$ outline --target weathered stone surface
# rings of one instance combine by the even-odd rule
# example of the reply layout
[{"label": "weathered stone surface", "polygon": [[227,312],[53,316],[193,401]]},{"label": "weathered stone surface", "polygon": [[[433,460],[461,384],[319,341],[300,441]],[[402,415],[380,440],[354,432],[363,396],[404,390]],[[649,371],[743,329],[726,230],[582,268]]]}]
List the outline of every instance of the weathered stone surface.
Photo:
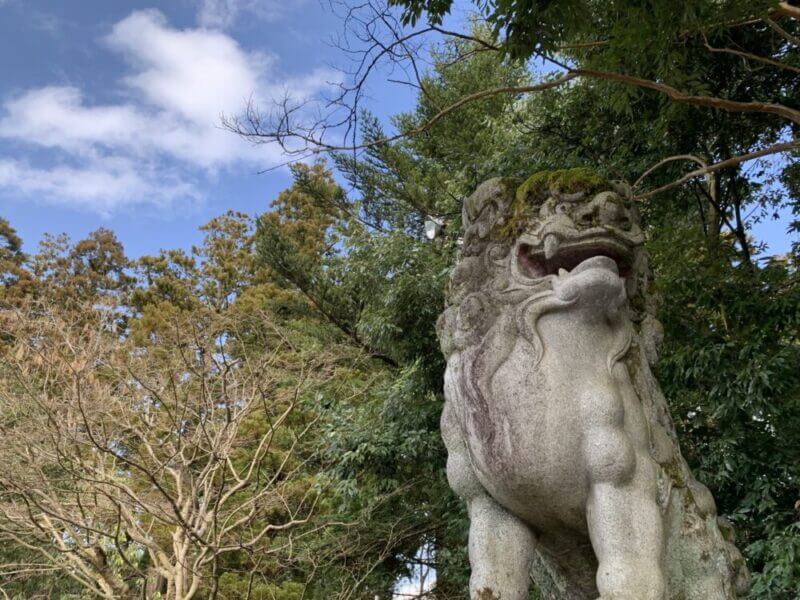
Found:
[{"label": "weathered stone surface", "polygon": [[729,600],[747,591],[748,578],[742,557],[733,544],[729,525],[719,526],[714,501],[708,489],[694,479],[680,452],[668,408],[651,371],[661,337],[637,213],[623,188],[606,183],[586,169],[536,175],[523,184],[497,178],[482,184],[464,204],[465,235],[460,259],[452,274],[447,307],[437,326],[447,362],[442,432],[448,451],[447,475],[452,488],[468,502],[470,521],[471,598],[527,599],[530,573],[545,597],[567,599],[662,600]]}]

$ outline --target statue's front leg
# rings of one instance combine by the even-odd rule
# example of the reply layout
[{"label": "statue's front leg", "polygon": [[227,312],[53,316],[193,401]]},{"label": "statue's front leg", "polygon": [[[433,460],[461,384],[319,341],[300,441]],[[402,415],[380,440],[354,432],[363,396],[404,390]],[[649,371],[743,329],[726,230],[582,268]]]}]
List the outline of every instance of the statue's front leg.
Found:
[{"label": "statue's front leg", "polygon": [[468,550],[471,567],[470,596],[471,600],[526,600],[528,596],[530,570],[534,549],[534,536],[526,524],[498,504],[485,490],[475,475],[458,425],[448,402],[442,416],[442,432],[448,451],[447,472],[448,480],[453,490],[467,502],[470,521]]},{"label": "statue's front leg", "polygon": [[593,485],[590,491],[588,518],[591,539],[598,561],[597,586],[602,599],[625,600],[663,600],[665,596],[665,580],[662,563],[663,547],[663,535],[660,515],[653,499],[646,489],[632,484],[619,486],[609,482],[600,482]]},{"label": "statue's front leg", "polygon": [[469,536],[469,556],[472,571],[470,581],[470,596],[472,600],[527,600],[530,581],[530,570],[534,547],[534,537],[528,526],[498,504],[486,493],[469,500],[470,529]]},{"label": "statue's front leg", "polygon": [[[592,421],[585,434],[584,447],[590,484],[587,502],[587,521],[591,542],[598,561],[597,586],[603,600],[662,600],[667,596],[663,562],[665,546],[662,517],[656,502],[656,466],[640,439],[631,430],[631,420],[636,420],[638,415],[608,409],[613,407],[618,399],[586,396],[583,402],[595,407]],[[636,423],[636,427],[643,428],[644,424]]]}]

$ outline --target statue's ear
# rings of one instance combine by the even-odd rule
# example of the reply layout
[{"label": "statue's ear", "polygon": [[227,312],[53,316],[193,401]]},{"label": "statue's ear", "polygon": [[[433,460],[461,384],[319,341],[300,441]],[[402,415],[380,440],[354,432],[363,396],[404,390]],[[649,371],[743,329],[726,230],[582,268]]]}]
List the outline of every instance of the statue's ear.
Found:
[{"label": "statue's ear", "polygon": [[484,182],[465,200],[462,211],[462,221],[465,229],[480,220],[487,218],[493,220],[507,211],[513,199],[516,188],[516,181],[505,178],[493,178]]}]

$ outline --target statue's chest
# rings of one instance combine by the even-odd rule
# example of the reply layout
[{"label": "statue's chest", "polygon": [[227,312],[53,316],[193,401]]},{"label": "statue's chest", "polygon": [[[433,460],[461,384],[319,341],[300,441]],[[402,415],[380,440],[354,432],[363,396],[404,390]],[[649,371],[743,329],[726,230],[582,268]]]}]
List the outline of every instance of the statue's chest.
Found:
[{"label": "statue's chest", "polygon": [[483,381],[473,376],[473,390],[480,389],[485,402],[472,402],[469,396],[464,398],[464,425],[473,463],[484,485],[496,496],[512,503],[518,498],[527,502],[536,497],[547,498],[553,494],[571,490],[577,505],[581,504],[586,481],[586,471],[581,450],[584,435],[589,428],[601,423],[622,424],[624,409],[622,387],[624,382],[613,376],[608,363],[608,354],[584,355],[551,346],[537,362],[530,345],[521,340],[493,373],[481,373]]}]

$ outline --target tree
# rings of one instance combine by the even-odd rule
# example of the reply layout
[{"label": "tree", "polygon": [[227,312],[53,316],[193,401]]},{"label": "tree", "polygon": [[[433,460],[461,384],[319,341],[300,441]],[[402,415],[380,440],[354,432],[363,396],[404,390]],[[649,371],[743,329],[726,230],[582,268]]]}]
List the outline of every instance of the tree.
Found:
[{"label": "tree", "polygon": [[[257,327],[199,310],[187,313],[161,305],[158,323],[146,315],[133,325],[129,338],[121,343],[107,312],[87,310],[91,317],[75,323],[49,306],[15,312],[5,333],[16,340],[5,352],[0,397],[4,417],[0,475],[0,537],[38,553],[40,564],[61,570],[93,594],[108,598],[140,597],[143,590],[179,600],[195,597],[203,584],[215,586],[212,572],[228,552],[265,557],[290,543],[291,529],[308,522],[319,498],[316,480],[302,472],[304,438],[317,419],[300,413],[300,405],[308,370],[323,368],[323,357],[300,368],[291,385],[278,385],[287,373],[279,369],[291,349],[282,333],[263,312],[250,314]],[[239,331],[264,332],[264,337],[249,341],[267,348],[255,354],[239,341]]]},{"label": "tree", "polygon": [[28,271],[36,282],[36,296],[62,304],[66,308],[83,308],[82,301],[91,297],[101,301],[116,302],[133,287],[134,280],[128,271],[130,263],[121,244],[112,231],[102,228],[90,233],[88,237],[73,244],[65,234],[55,236],[45,234],[38,252],[29,260]]},{"label": "tree", "polygon": [[[361,385],[367,390],[354,401],[347,388],[331,390],[326,396],[328,407],[323,436],[325,458],[334,487],[337,512],[349,525],[344,531],[321,536],[309,549],[309,560],[316,565],[315,589],[321,598],[358,598],[391,597],[395,583],[421,562],[430,563],[430,556],[420,556],[419,547],[446,536],[461,514],[446,487],[442,470],[443,452],[437,426],[439,401],[435,391],[442,365],[431,323],[438,315],[448,253],[424,240],[421,214],[382,197],[379,178],[374,180],[376,194],[356,200],[347,196],[322,167],[297,166],[293,188],[279,198],[276,211],[261,216],[256,234],[258,262],[279,276],[277,283],[309,300],[311,312],[334,326],[361,356],[359,368],[340,373],[339,385]],[[316,223],[316,234],[307,230]],[[321,212],[325,218],[308,216]]]},{"label": "tree", "polygon": [[[4,592],[28,597],[84,591],[109,597],[156,595],[178,597],[250,594],[252,598],[297,598],[308,586],[308,570],[296,557],[311,532],[335,519],[325,500],[330,494],[316,435],[324,412],[318,405],[320,391],[349,363],[329,329],[309,321],[305,301],[275,287],[252,260],[252,219],[229,212],[207,223],[203,243],[188,253],[174,250],[131,262],[109,232],[99,232],[74,246],[64,237],[48,238],[25,266],[36,293],[3,307],[0,388],[5,446],[0,456],[0,536],[5,541],[1,568]],[[339,381],[337,390],[353,389]],[[355,400],[362,390],[346,393]]]},{"label": "tree", "polygon": [[253,220],[243,213],[229,211],[200,227],[205,235],[201,245],[192,247],[189,252],[179,249],[162,250],[157,256],[144,256],[136,261],[134,271],[139,284],[130,293],[127,300],[138,311],[144,310],[147,306],[164,302],[188,310],[204,307],[218,313],[226,312],[246,290],[256,285],[257,276],[252,254]]},{"label": "tree", "polygon": [[26,256],[22,251],[22,241],[14,229],[6,219],[0,218],[0,305],[15,303],[28,294],[33,281],[25,267]]}]

